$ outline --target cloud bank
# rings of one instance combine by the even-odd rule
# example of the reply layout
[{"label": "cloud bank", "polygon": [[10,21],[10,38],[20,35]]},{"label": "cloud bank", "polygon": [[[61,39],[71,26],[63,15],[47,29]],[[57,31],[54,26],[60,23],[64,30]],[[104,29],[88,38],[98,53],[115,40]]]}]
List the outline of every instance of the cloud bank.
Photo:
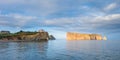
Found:
[{"label": "cloud bank", "polygon": [[[105,34],[109,36],[113,34],[117,36],[120,31],[120,1],[118,0],[105,0],[107,1],[99,0],[73,0],[75,1],[71,0],[35,0],[7,0],[5,1],[1,0],[0,5],[0,30],[21,30],[19,29],[28,30],[35,30],[43,28],[44,29],[51,32],[52,34],[56,34],[53,32],[62,32],[64,33],[68,31],[87,33],[96,33]],[[115,38],[118,39],[118,37]],[[56,35],[59,36],[61,35]]]}]

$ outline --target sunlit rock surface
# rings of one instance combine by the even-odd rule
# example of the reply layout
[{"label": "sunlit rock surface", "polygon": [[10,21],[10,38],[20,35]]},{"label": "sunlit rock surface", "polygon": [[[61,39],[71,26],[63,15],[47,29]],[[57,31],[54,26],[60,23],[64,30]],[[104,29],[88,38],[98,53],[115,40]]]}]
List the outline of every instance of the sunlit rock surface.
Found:
[{"label": "sunlit rock surface", "polygon": [[[98,34],[84,34],[71,32],[67,32],[67,37],[66,35],[68,41],[69,40],[103,40],[102,35]],[[105,39],[105,38],[104,37],[104,39]],[[106,37],[106,39],[107,39],[107,38]]]},{"label": "sunlit rock surface", "polygon": [[48,32],[39,32],[33,35],[25,35],[21,36],[21,40],[33,40],[37,41],[42,40],[49,40],[49,36]]},{"label": "sunlit rock surface", "polygon": [[26,32],[21,30],[21,31],[18,32],[13,34],[14,33],[8,34],[3,34],[5,35],[1,34],[0,35],[0,40],[7,40],[20,41],[44,41],[51,40],[55,40],[55,37],[53,35],[49,35],[49,33],[43,30],[39,30],[38,32],[32,32],[28,31]]}]

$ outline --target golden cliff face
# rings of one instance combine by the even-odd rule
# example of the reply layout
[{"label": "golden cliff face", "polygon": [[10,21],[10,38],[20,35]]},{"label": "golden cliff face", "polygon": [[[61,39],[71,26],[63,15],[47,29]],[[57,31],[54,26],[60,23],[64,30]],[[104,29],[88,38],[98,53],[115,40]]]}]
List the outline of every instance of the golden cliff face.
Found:
[{"label": "golden cliff face", "polygon": [[21,37],[23,41],[24,40],[48,40],[49,39],[49,35],[48,32],[39,32],[39,33],[32,35],[25,35]]},{"label": "golden cliff face", "polygon": [[70,32],[67,32],[67,40],[102,40],[102,36],[98,34],[83,34]]}]

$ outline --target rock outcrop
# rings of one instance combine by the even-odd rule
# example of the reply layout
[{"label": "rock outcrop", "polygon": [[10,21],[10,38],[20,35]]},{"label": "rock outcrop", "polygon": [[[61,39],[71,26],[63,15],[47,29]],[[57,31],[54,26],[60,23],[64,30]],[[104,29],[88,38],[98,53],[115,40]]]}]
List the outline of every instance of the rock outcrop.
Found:
[{"label": "rock outcrop", "polygon": [[81,34],[79,33],[67,32],[67,40],[103,40],[102,36],[99,34]]},{"label": "rock outcrop", "polygon": [[107,37],[105,36],[104,35],[103,40],[107,40]]},{"label": "rock outcrop", "polygon": [[49,39],[51,40],[55,40],[55,37],[53,35],[49,35]]}]

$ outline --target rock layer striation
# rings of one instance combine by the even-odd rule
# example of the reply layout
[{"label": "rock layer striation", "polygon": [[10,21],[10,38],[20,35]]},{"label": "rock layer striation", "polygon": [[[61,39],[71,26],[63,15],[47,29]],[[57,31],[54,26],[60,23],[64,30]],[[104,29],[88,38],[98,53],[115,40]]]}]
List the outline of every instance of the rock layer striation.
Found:
[{"label": "rock layer striation", "polygon": [[68,41],[69,40],[103,40],[102,35],[98,34],[84,34],[71,32],[67,32],[67,37],[66,35]]}]

